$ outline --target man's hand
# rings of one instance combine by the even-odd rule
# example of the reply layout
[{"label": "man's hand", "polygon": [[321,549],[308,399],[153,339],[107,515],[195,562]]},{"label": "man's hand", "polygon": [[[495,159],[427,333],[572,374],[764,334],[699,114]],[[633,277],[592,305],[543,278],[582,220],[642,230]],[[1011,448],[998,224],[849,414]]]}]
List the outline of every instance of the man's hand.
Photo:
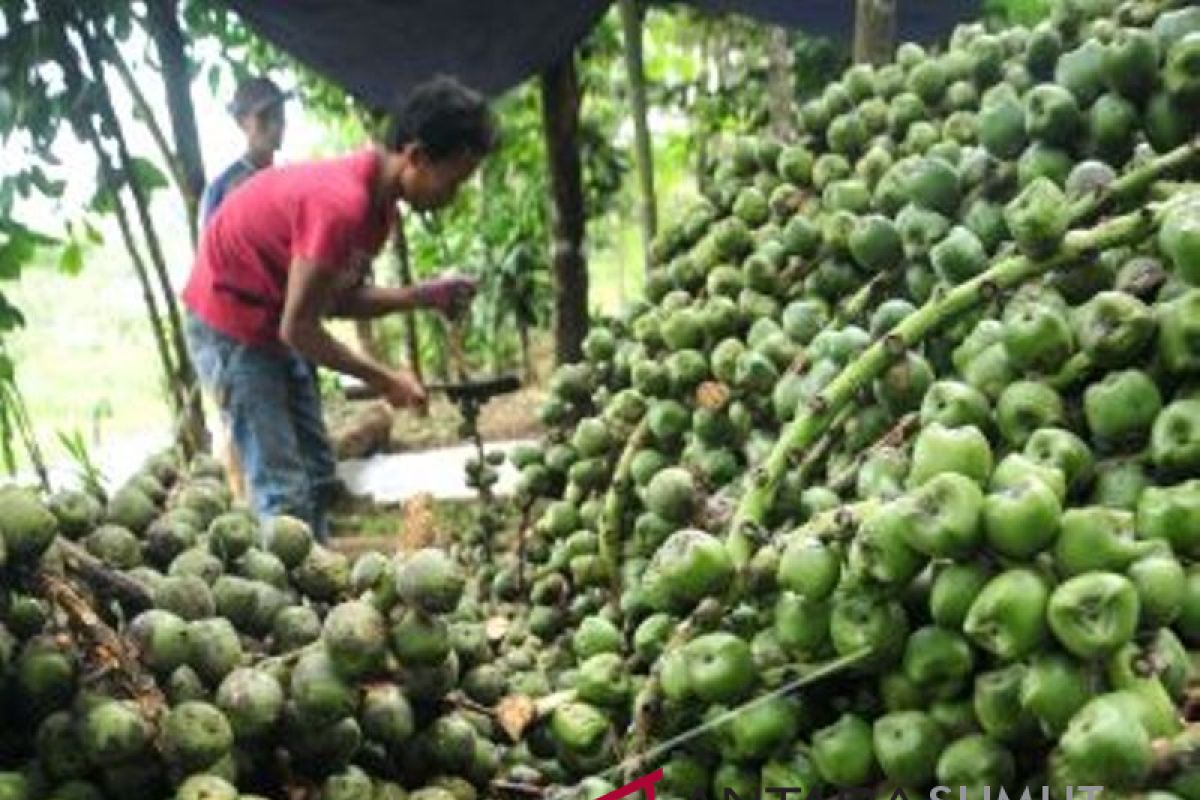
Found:
[{"label": "man's hand", "polygon": [[424,408],[428,402],[428,397],[424,388],[411,372],[404,370],[396,370],[388,373],[385,380],[381,382],[380,387],[384,398],[395,408],[413,407],[419,409]]},{"label": "man's hand", "polygon": [[446,275],[423,282],[416,287],[422,305],[436,310],[448,317],[458,316],[470,302],[477,289],[478,281],[470,276],[456,275]]}]

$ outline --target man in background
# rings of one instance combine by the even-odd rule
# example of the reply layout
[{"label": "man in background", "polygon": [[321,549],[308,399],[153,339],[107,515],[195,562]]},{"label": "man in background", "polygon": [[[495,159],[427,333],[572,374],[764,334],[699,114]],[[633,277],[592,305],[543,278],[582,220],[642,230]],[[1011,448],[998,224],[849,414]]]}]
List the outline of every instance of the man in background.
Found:
[{"label": "man in background", "polygon": [[260,77],[244,81],[238,87],[228,109],[245,136],[246,146],[244,154],[230,165],[205,187],[200,204],[200,230],[204,229],[221,203],[233,189],[256,172],[273,164],[275,153],[281,148],[285,126],[284,104],[291,94],[283,92],[271,79]]}]

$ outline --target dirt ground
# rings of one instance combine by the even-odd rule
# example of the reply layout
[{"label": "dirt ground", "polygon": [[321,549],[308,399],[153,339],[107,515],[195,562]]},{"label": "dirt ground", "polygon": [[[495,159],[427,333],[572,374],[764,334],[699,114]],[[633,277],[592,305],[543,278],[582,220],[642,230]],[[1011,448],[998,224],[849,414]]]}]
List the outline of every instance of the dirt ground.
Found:
[{"label": "dirt ground", "polygon": [[[483,409],[480,416],[479,429],[485,441],[500,441],[532,437],[541,433],[542,427],[537,418],[537,411],[546,393],[545,387],[552,370],[553,355],[547,342],[537,342],[534,349],[534,373],[517,392],[493,398]],[[390,441],[380,452],[411,452],[456,445],[464,441],[460,428],[462,419],[457,407],[443,396],[433,395],[426,415],[410,411],[400,411],[395,414]],[[350,401],[331,399],[326,402],[326,415],[331,430],[360,410],[366,401]]]},{"label": "dirt ground", "polygon": [[406,507],[398,504],[378,504],[356,498],[344,498],[332,511],[332,546],[339,551],[352,556],[371,549],[391,554],[401,548],[410,549],[452,537],[456,531],[474,520],[474,501],[429,500],[427,504],[418,501]]},{"label": "dirt ground", "polygon": [[[409,412],[398,413],[392,431],[391,452],[413,451],[457,444],[463,441],[459,429],[461,417],[456,406],[440,396],[431,402],[428,417]],[[544,398],[544,390],[537,386],[522,389],[515,393],[494,398],[481,411],[479,425],[480,431],[485,441],[500,441],[537,436],[542,429],[535,412]]]},{"label": "dirt ground", "polygon": [[[368,549],[393,551],[409,538],[427,536],[430,528],[443,535],[469,524],[474,517],[474,500],[431,500],[423,516],[399,504],[381,504],[345,496],[334,508],[332,522],[335,547],[349,555]],[[553,369],[552,341],[535,341],[533,379],[516,392],[494,398],[482,410],[478,427],[485,441],[496,442],[538,436],[543,430],[536,413],[546,394],[546,386]],[[457,445],[464,441],[460,428],[462,419],[457,407],[443,396],[433,396],[426,416],[404,410],[395,414],[390,441],[379,450],[392,453],[413,452]],[[361,408],[363,401],[339,401],[335,399],[326,402],[326,413],[331,429]]]}]

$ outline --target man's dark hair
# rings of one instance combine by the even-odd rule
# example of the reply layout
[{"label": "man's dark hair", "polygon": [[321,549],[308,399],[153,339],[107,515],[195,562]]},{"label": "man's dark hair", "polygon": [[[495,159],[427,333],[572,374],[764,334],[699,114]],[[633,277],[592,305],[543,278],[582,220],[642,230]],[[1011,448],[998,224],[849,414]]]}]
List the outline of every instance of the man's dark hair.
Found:
[{"label": "man's dark hair", "polygon": [[384,144],[391,150],[399,150],[409,143],[417,143],[435,160],[450,158],[464,152],[480,157],[486,156],[497,146],[498,136],[494,117],[484,97],[452,77],[438,76],[415,88],[400,104],[389,122]]}]

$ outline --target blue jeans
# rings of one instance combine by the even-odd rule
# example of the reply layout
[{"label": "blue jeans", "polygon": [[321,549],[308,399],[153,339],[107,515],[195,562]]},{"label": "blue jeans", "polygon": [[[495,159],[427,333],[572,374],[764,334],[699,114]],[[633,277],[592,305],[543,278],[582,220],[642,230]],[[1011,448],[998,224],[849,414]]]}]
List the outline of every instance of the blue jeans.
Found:
[{"label": "blue jeans", "polygon": [[328,540],[328,509],[337,491],[336,462],[324,423],[315,367],[294,351],[279,352],[238,342],[188,313],[186,331],[189,347],[199,378],[216,399],[231,433],[255,509],[262,519],[288,514],[308,522],[319,542]]}]

